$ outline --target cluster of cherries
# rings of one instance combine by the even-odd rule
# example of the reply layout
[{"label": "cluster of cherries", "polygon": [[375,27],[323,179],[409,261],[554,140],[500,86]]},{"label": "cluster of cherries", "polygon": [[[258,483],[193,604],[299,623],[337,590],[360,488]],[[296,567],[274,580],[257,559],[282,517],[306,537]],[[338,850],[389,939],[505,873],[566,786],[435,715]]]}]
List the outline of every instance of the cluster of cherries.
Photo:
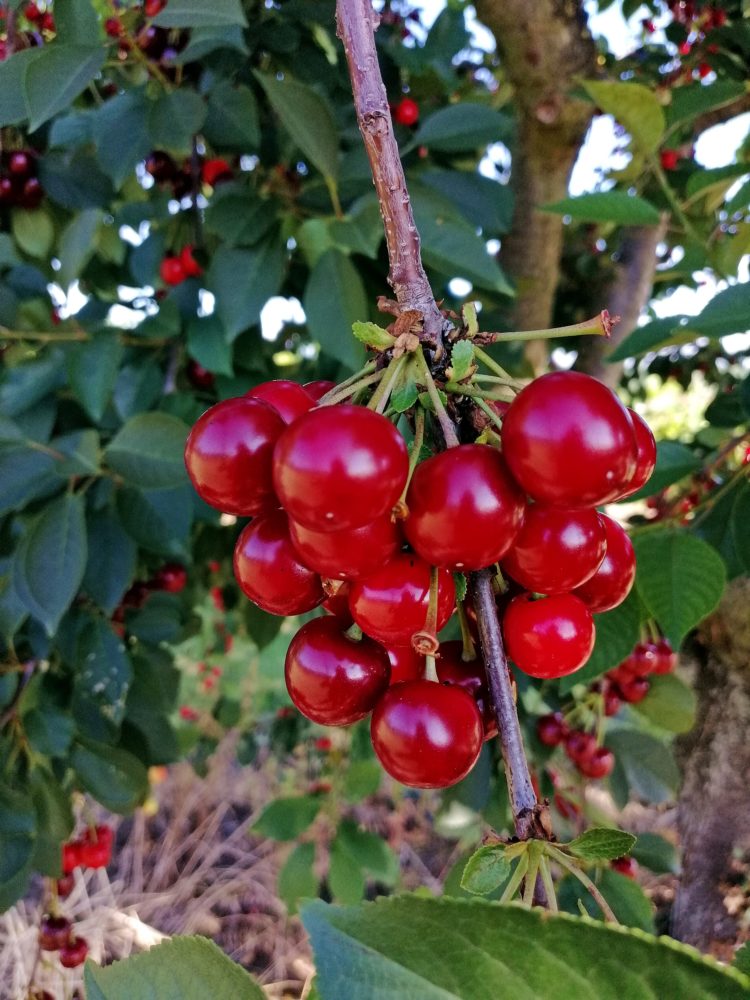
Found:
[{"label": "cluster of cherries", "polygon": [[307,718],[322,725],[348,725],[371,714],[373,748],[388,773],[407,785],[441,788],[462,779],[476,762],[483,740],[494,733],[482,657],[466,660],[462,643],[439,643],[436,637],[457,609],[454,575],[497,565],[523,588],[505,607],[502,626],[508,652],[518,668],[534,677],[557,678],[581,668],[595,642],[593,614],[621,603],[632,585],[635,567],[632,547],[622,528],[593,508],[637,491],[649,477],[656,459],[653,436],[641,418],[626,409],[611,390],[586,375],[566,372],[544,375],[523,389],[503,416],[502,451],[488,444],[461,444],[421,461],[411,474],[407,445],[391,421],[372,409],[348,403],[318,403],[308,389],[289,381],[266,382],[240,397],[220,401],[201,416],[189,434],[185,455],[187,470],[200,497],[220,511],[253,518],[237,538],[234,573],[243,592],[264,611],[279,615],[299,615],[322,605],[332,614],[306,622],[291,641],[284,672],[292,702]]},{"label": "cluster of cherries", "polygon": [[31,150],[3,151],[0,160],[0,205],[15,206],[27,209],[36,209],[44,198],[44,191],[37,175],[37,163],[36,154]]},{"label": "cluster of cherries", "polygon": [[[167,152],[156,150],[151,153],[145,163],[145,169],[159,186],[171,188],[174,198],[181,199],[190,193],[194,186],[193,168],[190,160],[186,160],[179,166]],[[200,160],[200,179],[202,183],[212,188],[234,177],[233,167],[224,158],[209,158]]]},{"label": "cluster of cherries", "polygon": [[28,2],[23,9],[23,15],[30,24],[42,31],[53,33],[56,29],[54,18],[51,11],[42,9],[36,2]]},{"label": "cluster of cherries", "polygon": [[154,576],[147,580],[136,580],[125,593],[120,603],[112,614],[112,621],[119,625],[124,622],[126,610],[136,610],[142,607],[150,594],[157,591],[175,594],[179,593],[185,588],[188,578],[187,568],[178,563],[167,563],[158,569]]},{"label": "cluster of cherries", "polygon": [[194,256],[194,248],[192,244],[186,244],[177,255],[167,255],[160,264],[160,276],[163,282],[170,286],[177,286],[190,277],[200,277],[203,273],[203,269]]}]

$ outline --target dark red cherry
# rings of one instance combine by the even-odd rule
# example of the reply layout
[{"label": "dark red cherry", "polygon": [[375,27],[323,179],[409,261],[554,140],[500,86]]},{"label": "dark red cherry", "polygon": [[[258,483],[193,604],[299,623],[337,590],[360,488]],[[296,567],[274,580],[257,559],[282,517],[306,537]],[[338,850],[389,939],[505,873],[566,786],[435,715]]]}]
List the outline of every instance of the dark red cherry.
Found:
[{"label": "dark red cherry", "polygon": [[[367,635],[387,645],[405,645],[411,642],[412,635],[424,629],[428,610],[430,582],[430,566],[416,554],[397,553],[389,562],[369,576],[352,582],[350,586],[349,606],[354,619]],[[455,604],[455,588],[452,575],[442,568],[438,575],[438,602],[437,631],[444,627],[452,614]]]},{"label": "dark red cherry", "polygon": [[528,494],[538,501],[557,506],[572,507],[592,507],[618,497],[634,474],[636,466],[636,443],[633,425],[626,409],[610,389],[592,377],[577,372],[554,372],[536,379],[524,388],[513,401],[503,421],[502,437],[503,451],[512,474]]},{"label": "dark red cherry", "polygon": [[656,660],[652,669],[652,673],[657,674],[666,674],[674,671],[677,665],[678,659],[678,655],[673,649],[670,642],[666,638],[662,638],[656,644]]},{"label": "dark red cherry", "polygon": [[44,196],[44,191],[40,182],[37,178],[31,177],[26,180],[23,186],[23,189],[19,197],[19,204],[24,208],[32,210],[38,207]]},{"label": "dark red cherry", "polygon": [[477,704],[482,720],[485,739],[493,738],[498,733],[497,722],[489,695],[488,684],[484,662],[478,651],[474,660],[463,660],[463,643],[459,639],[441,643],[436,661],[436,669],[438,678],[441,683],[455,685],[467,692]]},{"label": "dark red cherry", "polygon": [[290,520],[289,525],[291,539],[303,563],[325,578],[346,580],[369,575],[389,560],[400,548],[403,540],[398,525],[386,514],[370,524],[359,528],[329,532],[313,531]]},{"label": "dark red cherry", "polygon": [[406,682],[423,678],[425,667],[425,658],[421,655],[410,645],[397,646],[388,644],[385,648],[389,658],[391,668],[390,685]]},{"label": "dark red cherry", "polygon": [[262,401],[244,398],[233,398],[218,403],[203,414],[191,430],[185,449],[185,460],[188,472],[196,490],[205,502],[222,511],[238,515],[254,515],[278,505],[272,486],[272,463],[273,449],[285,426],[277,412]]},{"label": "dark red cherry", "polygon": [[638,864],[636,860],[628,855],[614,860],[610,864],[612,869],[622,875],[631,879],[635,879],[638,872]]},{"label": "dark red cherry", "polygon": [[591,758],[597,749],[597,745],[596,738],[593,733],[589,733],[582,730],[570,730],[564,738],[565,751],[570,760],[577,766]]},{"label": "dark red cherry", "polygon": [[170,181],[174,178],[177,172],[177,167],[171,156],[165,152],[159,151],[154,151],[146,161],[146,170],[154,179],[158,183],[162,183]]},{"label": "dark red cherry", "polygon": [[631,590],[635,577],[636,566],[634,549],[628,535],[618,523],[605,515],[600,514],[606,533],[606,552],[603,560],[593,575],[579,587],[575,588],[574,592],[589,608],[594,613],[600,613],[614,608],[623,602]]},{"label": "dark red cherry", "polygon": [[388,774],[401,783],[412,787],[441,788],[455,784],[468,774],[475,764],[481,750],[484,734],[480,713],[472,697],[458,686],[438,684],[428,680],[414,680],[390,687],[375,707],[371,722],[371,737],[375,753]]},{"label": "dark red cherry", "polygon": [[591,755],[578,763],[578,769],[584,776],[594,779],[599,779],[607,776],[612,772],[615,762],[615,758],[613,752],[605,747],[597,747]]},{"label": "dark red cherry", "polygon": [[75,883],[75,879],[73,874],[67,874],[56,880],[56,890],[59,898],[64,899],[68,897],[73,890]]},{"label": "dark red cherry", "polygon": [[642,701],[648,694],[650,687],[650,683],[646,677],[632,676],[625,680],[618,681],[617,688],[620,696],[622,700],[629,704],[636,704]]},{"label": "dark red cherry", "polygon": [[353,620],[349,607],[349,588],[347,583],[342,583],[334,593],[330,593],[326,590],[327,596],[321,605],[325,610],[337,618],[342,624],[343,628],[348,628],[353,624]]},{"label": "dark red cherry", "polygon": [[105,867],[111,862],[113,843],[113,832],[111,827],[104,825],[98,825],[92,830],[87,830],[81,839],[79,852],[82,865],[89,868],[100,868]]},{"label": "dark red cherry", "polygon": [[419,464],[414,472],[405,500],[409,512],[404,524],[404,532],[413,549],[432,564],[456,571],[477,570],[491,565],[507,552],[522,525],[525,497],[510,476],[499,451],[487,445],[469,444],[448,449]]},{"label": "dark red cherry", "polygon": [[175,563],[168,563],[161,567],[154,576],[152,583],[154,589],[165,591],[169,593],[179,593],[184,589],[187,584],[188,576],[187,569],[182,565]]},{"label": "dark red cherry", "polygon": [[568,727],[561,713],[556,712],[542,716],[537,720],[536,729],[538,739],[544,745],[550,747],[556,746],[563,742],[568,732]]},{"label": "dark red cherry", "polygon": [[321,604],[325,597],[319,576],[302,564],[290,539],[286,515],[280,511],[275,511],[254,520],[244,528],[238,539],[234,554],[234,574],[244,594],[265,611],[277,615],[294,615],[306,612]]},{"label": "dark red cherry", "polygon": [[511,548],[503,559],[502,567],[516,581],[530,591],[545,594],[558,594],[568,592],[592,576],[604,558],[606,546],[605,526],[594,509],[573,510],[534,504],[527,508],[522,527]]},{"label": "dark red cherry", "polygon": [[249,391],[247,397],[261,399],[269,405],[276,409],[286,424],[290,424],[300,416],[308,411],[315,405],[313,399],[300,384],[287,380],[272,380],[260,384]]},{"label": "dark red cherry", "polygon": [[520,670],[531,676],[544,679],[553,679],[568,675],[582,667],[592,653],[595,637],[595,628],[591,613],[583,602],[571,594],[558,595],[534,600],[529,593],[513,598],[507,608],[503,620],[503,631],[509,656]]},{"label": "dark red cherry", "polygon": [[19,177],[27,177],[31,172],[33,165],[33,160],[29,153],[22,151],[16,151],[9,156],[8,167],[10,173]]},{"label": "dark red cherry", "polygon": [[202,181],[212,187],[229,180],[233,179],[233,171],[229,163],[225,160],[221,158],[207,159],[203,164],[201,170]]},{"label": "dark red cherry", "polygon": [[274,486],[282,504],[293,520],[315,530],[340,530],[365,526],[390,511],[402,492],[408,472],[408,453],[403,439],[391,422],[381,415],[362,406],[346,405],[317,407],[304,414],[285,430],[275,447],[273,467]]},{"label": "dark red cherry", "polygon": [[72,873],[81,863],[79,853],[79,841],[71,841],[62,844],[62,869],[64,876]]},{"label": "dark red cherry", "polygon": [[636,645],[631,653],[621,665],[623,673],[639,677],[646,677],[654,672],[659,656],[655,642],[648,641]]},{"label": "dark red cherry", "polygon": [[79,967],[84,963],[88,953],[88,943],[84,938],[78,937],[73,937],[66,945],[60,949],[59,956],[60,964],[65,968],[71,969]]},{"label": "dark red cherry", "polygon": [[317,402],[335,387],[336,383],[329,380],[315,380],[303,384],[303,389]]},{"label": "dark red cherry", "polygon": [[621,494],[620,499],[630,496],[643,487],[649,480],[655,467],[657,454],[655,438],[647,423],[638,413],[631,408],[627,408],[633,427],[637,449],[636,469]]},{"label": "dark red cherry", "polygon": [[191,277],[200,277],[203,273],[203,269],[199,262],[195,259],[194,254],[195,247],[191,244],[186,244],[180,252],[179,259],[186,276]]},{"label": "dark red cherry", "polygon": [[393,113],[393,117],[398,124],[408,127],[415,125],[419,117],[419,106],[416,101],[408,97],[404,97],[395,107]]},{"label": "dark red cherry", "polygon": [[186,369],[186,374],[188,379],[195,388],[203,390],[210,390],[214,388],[215,382],[215,375],[197,362],[191,359],[188,363]]},{"label": "dark red cherry", "polygon": [[293,703],[302,714],[313,722],[324,725],[349,725],[365,717],[373,708],[389,684],[390,666],[387,652],[380,645],[365,637],[358,641],[348,636],[337,619],[332,617],[321,617],[306,623],[296,634],[290,643],[285,662],[285,676],[287,688]]},{"label": "dark red cherry", "polygon": [[70,938],[72,926],[70,920],[63,916],[44,915],[41,920],[39,934],[39,945],[42,950],[51,951],[56,951],[65,946]]},{"label": "dark red cherry", "polygon": [[608,684],[604,691],[603,696],[604,712],[605,716],[610,717],[615,716],[620,709],[622,701],[617,688]]}]

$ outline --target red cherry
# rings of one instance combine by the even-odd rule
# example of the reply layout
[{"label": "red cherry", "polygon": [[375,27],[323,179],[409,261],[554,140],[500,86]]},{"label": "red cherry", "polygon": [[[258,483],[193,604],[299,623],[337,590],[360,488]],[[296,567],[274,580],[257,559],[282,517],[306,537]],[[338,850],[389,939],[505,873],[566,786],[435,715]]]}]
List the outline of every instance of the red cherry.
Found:
[{"label": "red cherry", "polygon": [[413,787],[434,788],[448,787],[464,778],[474,766],[481,750],[484,734],[479,711],[472,697],[456,685],[442,685],[426,680],[415,680],[390,687],[375,707],[371,722],[371,736],[374,750],[386,772],[399,782]]},{"label": "red cherry", "polygon": [[49,951],[57,951],[68,943],[71,933],[71,922],[63,916],[44,915],[41,920],[39,934],[39,945],[42,950]]},{"label": "red cherry", "polygon": [[29,2],[24,8],[23,12],[26,19],[34,23],[40,21],[42,17],[42,13],[37,4],[33,2]]},{"label": "red cherry", "polygon": [[159,151],[154,151],[146,161],[146,170],[154,179],[158,183],[162,183],[170,181],[177,175],[177,167],[171,156],[165,152]]},{"label": "red cherry", "polygon": [[604,523],[607,542],[606,554],[598,569],[585,583],[575,589],[574,594],[582,600],[592,612],[599,613],[610,610],[623,602],[631,590],[635,577],[636,566],[634,549],[628,535],[618,523],[605,515],[599,514]]},{"label": "red cherry", "polygon": [[[389,562],[368,577],[354,581],[350,585],[349,606],[354,619],[367,635],[387,645],[405,645],[410,643],[413,634],[423,630],[428,610],[430,581],[430,566],[415,554],[397,553]],[[455,603],[455,588],[453,578],[448,571],[441,569],[438,576],[438,610],[437,631],[444,627],[452,614]]]},{"label": "red cherry", "polygon": [[449,449],[426,460],[416,467],[406,497],[409,513],[404,523],[404,532],[412,548],[430,563],[457,571],[478,570],[494,563],[504,555],[521,527],[525,504],[523,495],[510,476],[500,452],[485,444],[467,444]]},{"label": "red cherry", "polygon": [[577,372],[554,372],[536,379],[524,388],[513,401],[504,419],[501,437],[505,456],[512,474],[529,495],[541,502],[563,507],[591,507],[617,497],[635,471],[636,447],[633,426],[626,409],[610,389],[592,377]]},{"label": "red cherry", "polygon": [[555,807],[562,817],[569,820],[576,820],[580,815],[580,810],[576,804],[571,800],[556,792],[553,796],[553,802]]},{"label": "red cherry", "polygon": [[207,390],[213,389],[215,384],[215,377],[213,373],[195,361],[191,359],[186,368],[186,374],[188,379],[196,389]]},{"label": "red cherry", "polygon": [[3,202],[11,204],[15,202],[16,198],[16,193],[13,181],[8,176],[0,178],[0,202]]},{"label": "red cherry", "polygon": [[408,473],[408,454],[404,440],[390,421],[380,414],[360,406],[347,404],[334,407],[317,407],[304,414],[285,430],[274,450],[273,470],[274,486],[282,504],[294,521],[316,530],[340,530],[365,526],[390,511],[402,492]]},{"label": "red cherry", "polygon": [[423,678],[426,660],[411,645],[397,646],[388,644],[385,648],[389,658],[391,668],[390,685]]},{"label": "red cherry", "polygon": [[609,684],[605,689],[603,695],[604,713],[606,717],[611,717],[617,714],[621,706],[621,699],[617,689]]},{"label": "red cherry", "polygon": [[405,96],[395,107],[393,113],[393,117],[398,124],[408,127],[415,125],[419,118],[419,106],[416,101]]},{"label": "red cherry", "polygon": [[611,868],[615,871],[631,879],[635,879],[638,872],[638,864],[636,860],[628,855],[611,861]]},{"label": "red cherry", "polygon": [[26,177],[31,173],[33,162],[31,156],[26,152],[22,151],[18,151],[11,154],[8,163],[8,168],[10,173],[20,178]]},{"label": "red cherry", "polygon": [[314,401],[302,386],[292,381],[279,379],[265,382],[260,384],[246,393],[247,398],[260,398],[269,405],[276,409],[286,424],[290,424],[295,420],[314,406]]},{"label": "red cherry", "polygon": [[67,874],[56,880],[56,890],[59,898],[64,899],[68,897],[73,890],[75,883],[75,879],[73,874]]},{"label": "red cherry", "polygon": [[632,409],[628,408],[634,431],[637,449],[636,469],[632,477],[627,484],[625,491],[621,494],[620,499],[630,496],[642,488],[649,480],[655,467],[657,454],[655,438],[648,425],[642,417]]},{"label": "red cherry", "polygon": [[93,868],[102,868],[107,866],[111,861],[113,841],[113,832],[109,826],[99,825],[92,831],[87,830],[80,842],[80,850],[81,864],[86,867]]},{"label": "red cherry", "polygon": [[203,164],[201,170],[202,181],[213,188],[219,183],[233,179],[233,172],[231,166],[226,160],[219,158],[207,159]]},{"label": "red cherry", "polygon": [[179,261],[187,277],[200,277],[203,273],[203,269],[193,256],[194,248],[192,244],[186,244],[182,249],[179,256]]},{"label": "red cherry", "polygon": [[302,562],[311,569],[325,578],[347,580],[370,575],[390,559],[400,548],[402,541],[399,527],[391,521],[390,514],[385,514],[370,524],[359,528],[329,532],[313,531],[290,520],[289,524],[290,536]]},{"label": "red cherry", "polygon": [[322,603],[324,595],[319,577],[300,562],[289,535],[287,519],[283,512],[275,511],[254,520],[244,528],[238,539],[234,554],[234,574],[244,594],[265,611],[278,615],[293,615],[305,613]]},{"label": "red cherry", "polygon": [[185,567],[176,563],[170,563],[161,567],[155,575],[153,582],[154,589],[165,591],[169,593],[179,593],[185,588],[188,578],[188,573]]},{"label": "red cherry", "polygon": [[315,380],[303,384],[303,389],[317,402],[335,387],[336,383],[329,380]]},{"label": "red cherry", "polygon": [[159,271],[162,281],[166,284],[172,286],[178,285],[186,279],[187,274],[183,265],[179,257],[173,256],[168,256],[161,262]]},{"label": "red cherry", "polygon": [[620,666],[625,674],[629,673],[631,677],[645,677],[654,672],[659,656],[655,643],[649,641],[645,643],[638,643],[634,648],[632,652]]},{"label": "red cherry", "polygon": [[71,969],[79,967],[85,962],[88,952],[88,943],[84,938],[78,937],[72,937],[68,944],[61,948],[59,954],[59,960],[61,965],[65,968]]},{"label": "red cherry", "polygon": [[62,844],[62,870],[64,875],[70,874],[80,865],[79,844],[76,840]]},{"label": "red cherry", "polygon": [[651,673],[658,674],[665,674],[673,672],[677,665],[678,659],[677,653],[673,649],[670,642],[665,638],[663,638],[656,643],[656,659]]},{"label": "red cherry", "polygon": [[668,171],[673,171],[677,168],[679,160],[679,154],[678,150],[672,149],[664,149],[660,155],[660,161],[662,169]]},{"label": "red cherry", "polygon": [[39,180],[35,177],[31,177],[25,181],[22,192],[18,200],[19,205],[24,208],[32,210],[38,207],[44,196],[44,191]]},{"label": "red cherry", "polygon": [[348,628],[353,624],[353,620],[349,607],[349,589],[348,584],[344,583],[334,593],[330,593],[322,603],[322,607],[331,614],[340,620],[343,628]]},{"label": "red cherry", "polygon": [[441,683],[458,686],[472,697],[476,704],[482,718],[484,738],[489,739],[497,735],[497,721],[492,708],[484,662],[479,654],[474,660],[463,660],[463,643],[459,640],[451,640],[440,645],[436,666],[438,679]]},{"label": "red cherry", "polygon": [[597,748],[596,738],[594,734],[579,730],[571,730],[566,736],[564,740],[565,746],[565,751],[570,760],[579,767],[582,762],[588,761],[593,755]]},{"label": "red cherry", "polygon": [[261,401],[239,397],[220,402],[205,412],[190,431],[185,450],[185,460],[188,473],[196,490],[205,502],[218,509],[235,515],[254,515],[278,505],[272,486],[272,463],[273,449],[284,428],[284,423],[276,411]]},{"label": "red cherry", "polygon": [[387,653],[381,646],[366,637],[358,641],[351,638],[342,630],[340,621],[332,617],[321,617],[308,622],[299,630],[290,643],[285,662],[285,677],[288,692],[297,709],[306,717],[316,723],[326,725],[349,725],[368,715],[389,685],[390,667]]},{"label": "red cherry", "polygon": [[43,13],[40,23],[40,28],[44,31],[53,32],[56,30],[56,26],[54,18],[50,12]]},{"label": "red cherry", "polygon": [[650,688],[650,683],[646,677],[633,676],[627,680],[618,682],[618,691],[622,700],[630,704],[636,704],[642,701],[648,693]]},{"label": "red cherry", "polygon": [[537,737],[542,744],[549,747],[553,747],[558,745],[563,742],[568,732],[568,728],[561,713],[557,712],[542,716],[537,720],[536,729]]},{"label": "red cherry", "polygon": [[110,17],[105,20],[104,25],[105,33],[110,37],[115,38],[119,38],[122,33],[123,29],[121,22],[117,17]]},{"label": "red cherry", "polygon": [[595,637],[595,626],[590,612],[583,602],[569,593],[534,600],[529,593],[513,598],[507,608],[503,620],[503,630],[509,655],[519,669],[531,676],[544,679],[553,679],[568,675],[582,667],[592,653]]},{"label": "red cherry", "polygon": [[153,18],[157,16],[166,5],[167,0],[145,0],[144,7],[144,13],[147,18]]},{"label": "red cherry", "polygon": [[558,594],[568,592],[592,576],[604,558],[606,547],[605,526],[594,509],[571,510],[535,504],[528,507],[522,527],[513,545],[503,560],[502,566],[513,579],[530,591],[546,594]]},{"label": "red cherry", "polygon": [[599,779],[608,776],[614,768],[615,758],[611,750],[605,747],[597,747],[591,756],[579,762],[578,767],[579,771],[586,777],[594,779]]}]

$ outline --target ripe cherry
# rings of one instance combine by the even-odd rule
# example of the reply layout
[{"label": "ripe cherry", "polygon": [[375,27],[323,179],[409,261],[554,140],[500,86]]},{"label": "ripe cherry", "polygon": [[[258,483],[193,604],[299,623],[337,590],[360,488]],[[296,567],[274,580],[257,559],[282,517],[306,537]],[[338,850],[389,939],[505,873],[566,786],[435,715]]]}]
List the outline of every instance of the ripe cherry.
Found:
[{"label": "ripe cherry", "polygon": [[30,2],[25,5],[23,13],[27,20],[33,23],[40,21],[42,17],[42,12],[35,2]]},{"label": "ripe cherry", "polygon": [[658,660],[656,643],[650,642],[638,643],[630,654],[620,665],[619,669],[627,681],[634,676],[645,677],[653,672]]},{"label": "ripe cherry", "polygon": [[568,592],[592,576],[604,557],[606,548],[605,526],[594,509],[572,510],[535,504],[527,508],[523,525],[502,565],[510,576],[529,591],[545,594],[558,594]]},{"label": "ripe cherry", "polygon": [[196,389],[205,390],[213,390],[215,383],[215,376],[210,370],[204,367],[197,362],[191,359],[186,368],[186,374],[189,381]]},{"label": "ripe cherry", "polygon": [[201,176],[204,183],[214,188],[217,184],[233,179],[233,172],[231,166],[226,160],[219,158],[207,159],[202,165],[201,172]]},{"label": "ripe cherry", "polygon": [[525,507],[524,496],[510,476],[500,452],[488,445],[468,444],[449,449],[426,460],[416,467],[406,497],[409,514],[404,523],[404,532],[414,551],[433,564],[457,571],[478,570],[494,563],[508,550],[521,526]]},{"label": "ripe cherry", "polygon": [[285,430],[275,448],[273,464],[274,486],[282,504],[294,521],[316,530],[339,530],[362,527],[390,511],[402,492],[408,472],[408,455],[404,440],[390,421],[380,414],[363,407],[347,404],[334,407],[317,407],[304,414]]},{"label": "ripe cherry", "polygon": [[152,583],[154,589],[168,592],[169,593],[179,593],[185,588],[188,578],[188,573],[185,567],[176,563],[169,563],[161,567],[154,576]]},{"label": "ripe cherry", "polygon": [[597,747],[591,756],[579,762],[578,767],[579,771],[585,776],[594,779],[599,779],[608,776],[614,768],[615,758],[611,750],[605,747]]},{"label": "ripe cherry", "polygon": [[81,839],[79,851],[82,865],[91,868],[99,868],[106,867],[111,861],[113,842],[113,830],[107,825],[98,825],[92,830],[87,830]]},{"label": "ripe cherry", "polygon": [[75,883],[75,879],[73,874],[67,874],[56,880],[56,890],[59,898],[64,899],[68,897],[73,890]]},{"label": "ripe cherry", "polygon": [[480,713],[472,697],[458,686],[438,684],[427,680],[415,680],[390,687],[375,707],[371,722],[371,736],[374,750],[386,772],[399,782],[413,787],[434,788],[448,787],[464,778],[474,766],[481,750],[484,734]]},{"label": "ripe cherry", "polygon": [[222,401],[205,412],[192,428],[186,444],[185,455],[186,467],[194,487],[206,503],[227,513],[239,515],[254,515],[278,505],[272,486],[272,463],[273,449],[285,426],[277,412],[262,401],[239,397]]},{"label": "ripe cherry", "polygon": [[18,177],[27,177],[31,172],[33,164],[33,160],[29,153],[22,151],[17,151],[10,155],[8,163],[8,169],[10,173]]},{"label": "ripe cherry", "polygon": [[187,277],[200,277],[203,273],[203,269],[193,255],[194,249],[193,244],[186,244],[182,249],[179,256],[179,261]]},{"label": "ripe cherry", "polygon": [[188,275],[179,257],[175,256],[168,256],[162,260],[159,271],[162,281],[166,284],[172,286],[180,285]]},{"label": "ripe cherry", "polygon": [[323,608],[332,615],[339,619],[343,628],[348,628],[353,624],[353,620],[349,607],[349,589],[348,584],[343,583],[333,592],[326,591],[327,595],[322,604]]},{"label": "ripe cherry", "polygon": [[453,640],[441,643],[436,661],[437,677],[441,683],[458,686],[473,698],[481,715],[485,740],[498,735],[497,722],[489,695],[488,684],[484,662],[479,654],[472,660],[463,660],[463,643],[459,640]]},{"label": "ripe cherry", "polygon": [[618,692],[622,700],[630,704],[636,704],[641,702],[648,694],[650,687],[650,683],[646,677],[633,676],[628,679],[619,681],[617,685]]},{"label": "ripe cherry", "polygon": [[51,951],[57,951],[68,943],[71,933],[71,922],[65,916],[44,915],[41,920],[39,934],[39,945],[42,950]]},{"label": "ripe cherry", "polygon": [[390,666],[387,652],[379,645],[366,637],[356,641],[342,631],[341,624],[334,617],[321,617],[308,622],[299,630],[290,643],[285,662],[285,676],[287,688],[294,704],[303,715],[315,723],[326,725],[349,725],[365,717],[371,711],[389,684]]},{"label": "ripe cherry", "polygon": [[265,611],[278,615],[293,615],[305,613],[322,603],[324,596],[319,576],[302,564],[290,539],[286,515],[280,511],[275,511],[254,520],[244,528],[238,539],[234,554],[234,574],[244,594]]},{"label": "ripe cherry", "polygon": [[662,169],[668,171],[673,171],[677,169],[679,158],[679,151],[675,149],[666,149],[661,151],[660,157],[660,161]]},{"label": "ripe cherry", "polygon": [[583,762],[588,761],[593,755],[597,748],[596,738],[593,733],[589,733],[582,730],[570,730],[564,739],[565,751],[571,761],[578,766]]},{"label": "ripe cherry", "polygon": [[620,499],[627,497],[641,489],[649,480],[655,467],[657,454],[655,438],[648,425],[642,417],[634,410],[628,408],[634,431],[637,449],[636,469],[621,495]]},{"label": "ripe cherry", "polygon": [[62,869],[64,876],[72,873],[81,863],[79,853],[79,845],[77,841],[66,842],[62,846]]},{"label": "ripe cherry", "polygon": [[26,180],[23,186],[23,189],[19,198],[19,203],[21,207],[32,210],[38,207],[44,196],[44,191],[40,182],[37,178],[31,177]]},{"label": "ripe cherry", "polygon": [[177,167],[171,156],[165,152],[157,150],[150,154],[146,161],[145,167],[147,172],[152,176],[157,183],[164,183],[172,180],[177,175]]},{"label": "ripe cherry", "polygon": [[631,590],[635,577],[636,566],[634,549],[628,535],[618,523],[601,513],[600,517],[604,523],[606,534],[606,550],[605,557],[596,571],[586,582],[574,590],[575,595],[581,599],[593,613],[600,613],[616,607],[623,602]]},{"label": "ripe cherry", "polygon": [[512,403],[503,421],[502,436],[503,449],[510,471],[527,493],[540,502],[567,507],[591,507],[615,498],[635,473],[636,447],[633,426],[626,409],[612,391],[594,378],[580,373],[566,371],[551,373],[536,379],[524,388]]},{"label": "ripe cherry", "polygon": [[393,113],[393,117],[398,124],[408,127],[415,125],[419,118],[419,106],[416,101],[408,97],[404,97],[395,107]]},{"label": "ripe cherry", "polygon": [[286,424],[290,424],[295,420],[314,406],[314,401],[302,386],[292,381],[280,379],[264,382],[249,391],[246,396],[250,398],[259,398],[277,410]]},{"label": "ripe cherry", "polygon": [[662,638],[656,644],[655,650],[656,654],[656,659],[652,669],[652,673],[659,675],[673,672],[677,665],[678,659],[677,653],[673,649],[670,642],[666,638]]},{"label": "ripe cherry", "polygon": [[513,599],[506,610],[503,620],[503,630],[509,655],[519,669],[531,676],[544,679],[553,679],[568,675],[582,667],[592,653],[595,637],[595,628],[591,614],[583,602],[569,593],[534,600],[530,594],[523,594]]},{"label": "ripe cherry", "polygon": [[315,380],[303,384],[303,389],[317,402],[335,387],[336,383],[329,380]]},{"label": "ripe cherry", "polygon": [[629,856],[624,856],[611,861],[611,868],[620,874],[631,879],[635,879],[638,872],[638,864],[636,860]]},{"label": "ripe cherry", "polygon": [[145,0],[144,5],[144,13],[147,18],[153,18],[157,16],[166,5],[167,0]]},{"label": "ripe cherry", "polygon": [[618,689],[608,684],[605,688],[603,694],[603,703],[605,716],[610,717],[615,716],[620,709],[622,701],[618,692]]},{"label": "ripe cherry", "polygon": [[121,21],[116,17],[110,17],[105,20],[104,25],[105,33],[110,37],[115,38],[119,38],[123,31],[123,27]]},{"label": "ripe cherry", "polygon": [[387,513],[371,523],[360,528],[329,532],[313,531],[290,520],[289,527],[292,542],[304,564],[325,578],[346,580],[367,576],[377,570],[397,552],[402,543],[401,531]]},{"label": "ripe cherry", "polygon": [[537,736],[539,740],[544,746],[553,747],[558,745],[563,742],[568,732],[568,727],[561,713],[557,712],[542,716],[537,720],[536,729]]},{"label": "ripe cherry", "polygon": [[56,24],[53,15],[48,11],[43,14],[40,22],[40,26],[43,31],[54,32],[56,29]]},{"label": "ripe cherry", "polygon": [[425,665],[425,658],[410,645],[386,645],[385,648],[389,658],[391,668],[390,685],[423,678]]},{"label": "ripe cherry", "polygon": [[65,946],[60,949],[59,956],[60,964],[65,968],[71,969],[79,967],[85,962],[88,952],[88,943],[84,938],[78,937],[73,937]]},{"label": "ripe cherry", "polygon": [[[424,629],[428,610],[430,583],[430,565],[415,554],[397,553],[390,561],[372,574],[350,584],[349,606],[354,619],[367,635],[387,645],[405,645],[411,642],[412,635]],[[455,588],[452,574],[441,568],[438,575],[438,608],[436,631],[444,627],[452,614],[455,603]]]}]

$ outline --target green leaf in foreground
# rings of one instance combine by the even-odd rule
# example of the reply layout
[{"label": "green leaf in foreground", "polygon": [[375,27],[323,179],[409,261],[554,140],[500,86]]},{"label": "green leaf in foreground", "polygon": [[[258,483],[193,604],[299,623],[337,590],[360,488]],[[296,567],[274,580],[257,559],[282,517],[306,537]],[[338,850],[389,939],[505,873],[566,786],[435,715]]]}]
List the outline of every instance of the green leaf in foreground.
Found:
[{"label": "green leaf in foreground", "polygon": [[460,884],[464,890],[480,895],[484,895],[491,892],[507,880],[510,874],[510,864],[505,855],[504,845],[493,844],[482,847],[470,857],[464,869]]},{"label": "green leaf in foreground", "polygon": [[354,907],[329,906],[318,901],[304,904],[301,917],[313,944],[320,995],[326,1000],[350,1000],[355,982],[357,1000],[385,1000],[392,997],[419,1000],[623,1000],[652,1000],[656,997],[688,997],[692,1000],[747,1000],[750,979],[703,957],[697,951],[666,938],[658,939],[642,932],[610,927],[595,921],[475,900],[431,900],[403,895]]},{"label": "green leaf in foreground", "polygon": [[205,937],[177,937],[166,941],[146,952],[103,968],[88,961],[85,970],[85,983],[88,1000],[193,1000],[263,1000],[265,994],[243,969]]},{"label": "green leaf in foreground", "polygon": [[567,845],[567,851],[577,857],[590,861],[603,860],[613,860],[629,854],[636,842],[636,837],[626,832],[617,829],[591,828]]}]

